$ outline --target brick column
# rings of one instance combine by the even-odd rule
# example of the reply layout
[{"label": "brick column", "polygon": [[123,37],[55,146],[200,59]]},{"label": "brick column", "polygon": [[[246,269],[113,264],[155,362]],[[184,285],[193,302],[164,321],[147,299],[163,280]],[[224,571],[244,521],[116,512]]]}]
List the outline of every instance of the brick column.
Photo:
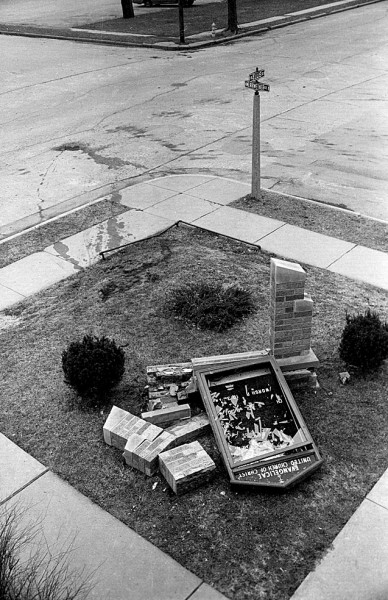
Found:
[{"label": "brick column", "polygon": [[271,353],[277,358],[284,358],[308,354],[310,350],[311,342],[312,309],[313,302],[310,296],[304,292],[306,273],[299,264],[277,259],[271,259],[270,283],[271,303],[270,338]]}]

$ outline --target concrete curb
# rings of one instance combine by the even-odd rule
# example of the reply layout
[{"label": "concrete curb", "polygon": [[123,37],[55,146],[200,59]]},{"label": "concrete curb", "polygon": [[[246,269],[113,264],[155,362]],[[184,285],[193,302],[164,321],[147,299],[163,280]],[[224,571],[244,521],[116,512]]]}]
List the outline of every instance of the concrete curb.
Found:
[{"label": "concrete curb", "polygon": [[[80,195],[70,198],[50,207],[22,218],[18,220],[0,227],[0,245],[33,230],[46,225],[67,215],[84,209],[103,200],[108,196],[114,193],[141,183],[154,182],[169,176],[167,175],[154,177],[148,172],[141,175],[114,183],[105,185],[94,190],[88,191]],[[320,201],[281,192],[272,189],[262,188],[265,191],[269,191],[273,194],[283,197],[293,198],[308,204],[323,206],[334,211],[361,217],[359,218],[384,224],[388,224],[386,220],[374,217]],[[235,179],[226,177],[219,177],[219,178],[237,183],[243,183]],[[185,173],[171,173],[171,176],[185,176]],[[201,173],[189,175],[201,177]]]},{"label": "concrete curb", "polygon": [[[381,2],[384,0],[341,0],[336,2],[264,20],[246,31],[220,39],[211,39],[204,41],[195,41],[182,44],[174,42],[169,42],[140,43],[136,37],[128,35],[128,40],[118,40],[113,33],[99,32],[92,33],[90,29],[84,33],[78,28],[48,28],[24,25],[8,25],[0,23],[0,35],[4,35],[72,41],[115,46],[148,48],[168,51],[197,50],[210,47],[215,45],[233,43],[238,40],[302,22],[375,3]],[[248,26],[251,24],[241,24],[241,29]],[[202,37],[203,33],[196,37]]]}]

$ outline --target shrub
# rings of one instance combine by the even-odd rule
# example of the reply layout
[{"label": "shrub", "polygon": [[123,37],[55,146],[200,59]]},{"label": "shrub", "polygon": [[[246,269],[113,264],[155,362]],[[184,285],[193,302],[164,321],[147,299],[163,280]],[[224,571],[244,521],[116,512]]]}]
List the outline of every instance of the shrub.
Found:
[{"label": "shrub", "polygon": [[62,354],[62,365],[65,376],[65,383],[75,390],[85,403],[100,406],[106,403],[108,393],[122,378],[124,371],[125,354],[122,348],[118,347],[114,341],[104,336],[100,338],[86,335],[82,341],[72,342]]},{"label": "shrub", "polygon": [[383,323],[376,312],[371,312],[369,308],[364,314],[352,315],[346,314],[346,324],[342,334],[339,350],[340,356],[346,364],[357,367],[364,373],[377,369],[388,355],[388,328],[387,323]]},{"label": "shrub", "polygon": [[250,292],[236,285],[225,287],[220,284],[202,282],[188,284],[173,290],[168,298],[167,307],[176,317],[189,324],[195,325],[198,329],[208,329],[219,332],[223,331],[250,314],[256,309]]}]

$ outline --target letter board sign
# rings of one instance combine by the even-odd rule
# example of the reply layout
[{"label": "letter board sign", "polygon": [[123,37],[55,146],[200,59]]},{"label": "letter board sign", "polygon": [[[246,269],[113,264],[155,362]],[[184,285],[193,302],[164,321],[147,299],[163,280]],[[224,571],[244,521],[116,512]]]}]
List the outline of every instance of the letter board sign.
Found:
[{"label": "letter board sign", "polygon": [[232,483],[238,485],[253,485],[280,488],[287,488],[317,469],[323,462],[281,371],[275,359],[270,355],[252,360],[213,366],[202,366],[195,369],[198,386],[221,453]]}]

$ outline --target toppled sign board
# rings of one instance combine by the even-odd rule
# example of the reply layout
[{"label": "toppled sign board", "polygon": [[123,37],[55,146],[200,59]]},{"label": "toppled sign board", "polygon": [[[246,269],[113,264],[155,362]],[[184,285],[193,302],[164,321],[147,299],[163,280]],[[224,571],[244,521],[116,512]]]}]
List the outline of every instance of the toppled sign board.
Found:
[{"label": "toppled sign board", "polygon": [[235,363],[199,366],[195,368],[197,383],[215,436],[232,484],[276,488],[281,489],[288,488],[318,469],[323,461],[314,443],[283,375],[275,359],[271,355]]}]

